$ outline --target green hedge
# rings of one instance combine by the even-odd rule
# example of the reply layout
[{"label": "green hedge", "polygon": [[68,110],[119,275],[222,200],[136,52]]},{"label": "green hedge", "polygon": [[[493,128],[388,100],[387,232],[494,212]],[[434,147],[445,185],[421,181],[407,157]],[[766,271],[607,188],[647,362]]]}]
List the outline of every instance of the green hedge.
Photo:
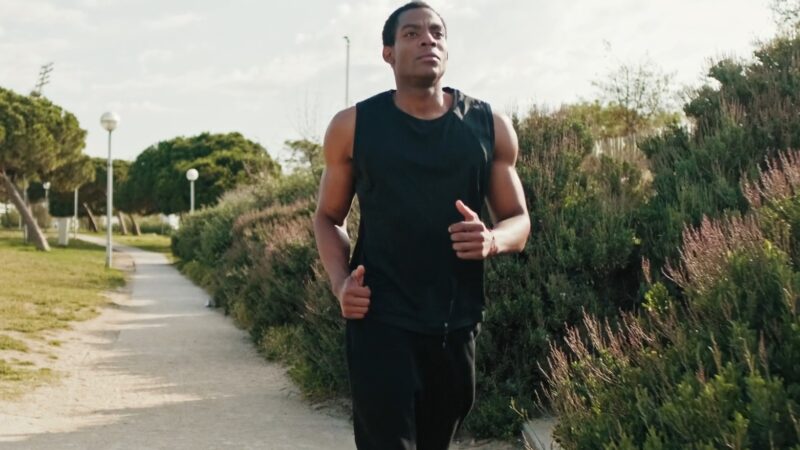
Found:
[{"label": "green hedge", "polygon": [[653,279],[640,311],[609,318],[597,317],[588,310],[579,324],[568,328],[565,343],[554,342],[547,366],[546,398],[561,420],[554,433],[565,449],[631,449],[800,448],[800,321],[798,317],[800,278],[800,154],[785,149],[800,146],[800,39],[783,36],[762,45],[749,65],[725,59],[712,67],[710,74],[720,86],[700,88],[685,109],[696,121],[697,129],[692,135],[677,127],[642,144],[653,173],[653,194],[637,214],[637,234],[641,236],[645,278]]}]

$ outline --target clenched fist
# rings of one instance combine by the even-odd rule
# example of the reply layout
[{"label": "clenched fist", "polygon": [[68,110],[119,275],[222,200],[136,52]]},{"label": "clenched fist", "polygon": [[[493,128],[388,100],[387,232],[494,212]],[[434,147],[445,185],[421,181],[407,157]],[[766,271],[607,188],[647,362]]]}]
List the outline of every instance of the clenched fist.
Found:
[{"label": "clenched fist", "polygon": [[343,317],[349,319],[360,319],[364,318],[369,308],[371,291],[368,286],[364,286],[364,281],[365,269],[363,265],[359,265],[343,282],[337,294]]},{"label": "clenched fist", "polygon": [[456,207],[465,219],[448,227],[453,244],[452,246],[459,258],[470,260],[482,260],[497,253],[498,250],[492,230],[488,229],[480,219],[478,214],[473,211],[460,200],[456,200]]}]

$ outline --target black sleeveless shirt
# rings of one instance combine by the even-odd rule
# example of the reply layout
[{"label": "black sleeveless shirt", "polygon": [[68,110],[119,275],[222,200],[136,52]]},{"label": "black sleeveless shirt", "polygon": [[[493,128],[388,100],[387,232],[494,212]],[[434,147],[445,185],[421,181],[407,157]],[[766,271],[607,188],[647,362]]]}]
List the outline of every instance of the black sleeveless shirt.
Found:
[{"label": "black sleeveless shirt", "polygon": [[494,130],[492,113],[488,104],[467,96],[455,89],[444,88],[453,98],[452,106],[442,117],[423,121],[404,112],[394,104],[394,90],[385,92],[357,104],[353,157],[355,184],[361,215],[358,239],[350,265],[352,270],[359,264],[365,265],[365,285],[371,289],[371,302],[367,315],[372,318],[416,332],[436,334],[472,325],[482,320],[484,304],[484,262],[458,259],[447,227],[464,219],[454,204],[459,199],[480,214],[487,190],[494,149]]}]

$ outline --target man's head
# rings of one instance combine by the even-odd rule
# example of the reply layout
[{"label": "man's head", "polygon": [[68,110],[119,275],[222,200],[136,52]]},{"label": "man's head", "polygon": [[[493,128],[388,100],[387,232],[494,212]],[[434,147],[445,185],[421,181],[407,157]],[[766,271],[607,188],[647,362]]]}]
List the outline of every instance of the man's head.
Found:
[{"label": "man's head", "polygon": [[402,6],[393,12],[385,22],[382,35],[384,44],[383,55],[384,60],[392,66],[397,82],[408,81],[415,85],[433,85],[443,76],[446,68],[447,56],[446,25],[440,15],[427,4],[421,1],[413,1]]}]

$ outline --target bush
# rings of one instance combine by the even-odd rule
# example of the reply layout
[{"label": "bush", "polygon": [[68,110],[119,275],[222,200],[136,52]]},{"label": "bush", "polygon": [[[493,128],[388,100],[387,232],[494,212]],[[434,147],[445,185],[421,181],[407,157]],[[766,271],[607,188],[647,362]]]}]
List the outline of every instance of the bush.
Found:
[{"label": "bush", "polygon": [[640,214],[637,232],[642,238],[643,252],[653,263],[656,277],[667,260],[676,258],[683,223],[698,226],[703,216],[718,218],[729,212],[746,212],[748,207],[738,183],[743,173],[750,180],[757,176],[766,158],[775,157],[780,150],[800,147],[800,117],[796,113],[800,105],[800,38],[780,37],[761,46],[755,53],[755,61],[749,64],[729,59],[721,60],[711,67],[708,75],[719,84],[718,89],[706,86],[698,90],[684,109],[687,115],[694,120],[696,131],[693,135],[675,127],[663,136],[652,138],[643,142],[642,149],[649,159],[654,178],[654,195]]},{"label": "bush", "polygon": [[[697,240],[688,239],[684,251],[696,252],[700,260],[683,259],[680,280],[687,293],[685,305],[670,297],[662,284],[656,284],[649,293],[650,304],[641,318],[628,315],[617,330],[587,315],[583,325],[590,331],[583,336],[574,328],[568,341],[571,356],[557,349],[551,359],[548,397],[560,417],[554,434],[565,448],[788,448],[800,444],[796,414],[800,393],[800,378],[796,369],[800,348],[800,324],[794,311],[799,275],[791,270],[788,255],[762,238],[753,222],[735,221],[717,223],[707,222],[696,232]],[[718,243],[721,235],[728,241],[721,252],[706,258],[703,251]],[[692,266],[693,262],[705,262],[708,266]],[[745,234],[752,240],[740,240]]]},{"label": "bush", "polygon": [[136,220],[139,225],[142,234],[156,234],[168,236],[171,236],[174,231],[170,225],[162,221],[159,215],[147,215],[149,216],[137,217]]},{"label": "bush", "polygon": [[0,224],[5,228],[14,228],[18,227],[20,219],[19,213],[16,209],[10,210],[0,215]]},{"label": "bush", "polygon": [[742,183],[754,212],[742,218],[735,216],[714,221],[704,219],[700,227],[684,229],[680,263],[676,266],[667,265],[667,273],[681,291],[682,299],[674,298],[663,284],[657,283],[648,291],[642,316],[625,315],[618,328],[586,314],[583,321],[586,333],[572,327],[567,338],[568,351],[555,348],[550,360],[547,395],[561,419],[554,434],[566,448],[794,448],[800,445],[800,431],[797,427],[800,402],[800,321],[797,314],[800,274],[797,270],[797,242],[792,231],[800,228],[800,207],[800,194],[800,154],[791,153],[771,161],[757,183]]},{"label": "bush", "polygon": [[653,174],[652,195],[636,214],[636,233],[641,237],[644,275],[656,281],[645,294],[643,308],[638,314],[625,313],[618,317],[596,317],[589,307],[578,325],[569,327],[564,345],[553,339],[547,370],[546,397],[561,419],[555,433],[565,448],[795,448],[800,445],[797,415],[800,392],[797,363],[800,352],[800,323],[796,320],[800,225],[800,154],[780,151],[800,145],[800,120],[796,113],[800,100],[800,40],[791,36],[778,38],[761,46],[751,64],[724,59],[713,66],[708,74],[720,84],[699,89],[684,109],[696,124],[694,134],[676,127],[641,144]]},{"label": "bush", "polygon": [[564,323],[578,323],[583,308],[599,314],[613,314],[620,308],[631,308],[638,300],[640,266],[637,241],[634,232],[634,214],[644,200],[644,187],[639,170],[630,164],[592,155],[593,141],[584,125],[558,110],[553,114],[533,110],[527,118],[514,120],[521,145],[518,169],[528,203],[532,226],[531,236],[523,253],[494,259],[488,264],[486,284],[487,308],[477,351],[478,393],[475,407],[465,424],[477,436],[508,437],[516,436],[524,419],[514,409],[534,413],[536,409],[531,395],[540,385],[542,377],[537,365],[544,362],[549,351],[548,340],[562,338]]}]

